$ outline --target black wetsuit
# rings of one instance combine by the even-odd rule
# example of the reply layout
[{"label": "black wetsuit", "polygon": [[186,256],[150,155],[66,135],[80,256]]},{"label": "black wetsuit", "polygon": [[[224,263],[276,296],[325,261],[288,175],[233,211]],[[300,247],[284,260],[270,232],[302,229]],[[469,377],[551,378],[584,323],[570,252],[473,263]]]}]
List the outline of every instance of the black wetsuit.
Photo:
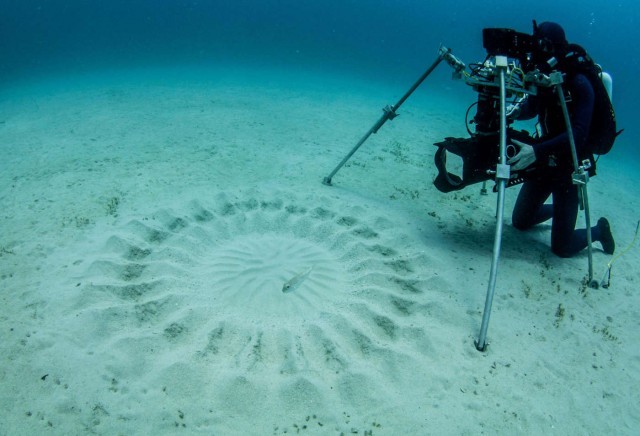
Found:
[{"label": "black wetsuit", "polygon": [[[541,95],[529,99],[524,106],[520,119],[530,119],[537,115],[542,129],[542,139],[533,145],[537,164],[541,164],[544,168],[539,177],[526,181],[523,185],[516,201],[512,217],[513,227],[524,230],[553,218],[551,236],[551,249],[557,255],[563,257],[571,257],[588,246],[586,229],[575,229],[579,206],[578,187],[572,183],[573,161],[564,119],[558,97],[552,88],[543,90]],[[574,138],[579,162],[588,158],[592,163],[591,175],[595,175],[595,163],[592,155],[587,148],[587,139],[594,107],[594,91],[588,79],[581,73],[568,79],[565,85],[568,92],[567,105],[569,110]],[[592,229],[592,239],[599,242],[601,229],[595,225]],[[552,195],[552,204],[544,203]]]}]

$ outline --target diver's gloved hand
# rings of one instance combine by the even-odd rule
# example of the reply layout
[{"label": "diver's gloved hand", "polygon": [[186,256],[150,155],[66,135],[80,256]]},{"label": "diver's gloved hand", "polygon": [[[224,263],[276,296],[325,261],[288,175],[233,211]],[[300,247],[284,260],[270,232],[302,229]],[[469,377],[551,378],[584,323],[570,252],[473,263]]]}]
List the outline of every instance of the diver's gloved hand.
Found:
[{"label": "diver's gloved hand", "polygon": [[517,146],[519,150],[518,153],[507,161],[508,164],[511,165],[511,170],[516,171],[522,170],[528,167],[533,164],[536,160],[535,152],[533,146],[524,143],[511,138],[511,143]]}]

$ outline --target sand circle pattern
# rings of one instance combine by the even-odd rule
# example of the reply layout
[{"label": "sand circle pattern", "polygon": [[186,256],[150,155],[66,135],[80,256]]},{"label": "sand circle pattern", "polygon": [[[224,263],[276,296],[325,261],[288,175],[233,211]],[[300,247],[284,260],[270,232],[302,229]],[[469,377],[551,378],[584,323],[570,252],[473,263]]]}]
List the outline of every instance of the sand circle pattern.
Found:
[{"label": "sand circle pattern", "polygon": [[[170,385],[179,373],[200,371],[211,383],[193,382],[192,390],[214,397],[222,390],[226,396],[221,408],[248,397],[292,401],[291,407],[342,400],[367,407],[370,395],[387,395],[376,390],[383,382],[408,369],[398,369],[397,365],[410,365],[414,351],[427,356],[431,348],[424,321],[433,306],[423,300],[429,284],[424,275],[434,261],[415,248],[414,239],[398,230],[398,223],[374,206],[355,205],[335,197],[320,196],[310,201],[284,191],[265,199],[263,193],[221,194],[208,202],[193,201],[181,209],[161,209],[118,226],[97,245],[97,252],[88,258],[77,281],[85,284],[79,289],[71,318],[91,317],[97,330],[81,332],[102,342],[109,353],[118,352],[119,346],[152,351],[153,358],[142,358],[146,366],[140,377],[156,377],[148,383]],[[131,358],[109,366],[109,371],[115,375],[130,374],[137,361]],[[296,281],[290,292],[283,292],[284,283]],[[186,389],[184,379],[174,389]],[[407,247],[402,254],[391,247]]]},{"label": "sand circle pattern", "polygon": [[279,320],[300,319],[304,313],[308,314],[324,304],[330,306],[345,288],[345,284],[342,278],[344,274],[330,252],[320,245],[290,236],[254,233],[235,238],[212,253],[210,273],[208,280],[222,305],[228,307],[240,306],[254,317],[275,317]]}]

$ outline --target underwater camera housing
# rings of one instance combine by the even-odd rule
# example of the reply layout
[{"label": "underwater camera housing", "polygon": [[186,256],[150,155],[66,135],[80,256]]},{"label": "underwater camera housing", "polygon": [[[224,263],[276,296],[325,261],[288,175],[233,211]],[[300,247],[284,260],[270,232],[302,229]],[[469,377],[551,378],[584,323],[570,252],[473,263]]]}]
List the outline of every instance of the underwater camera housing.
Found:
[{"label": "underwater camera housing", "polygon": [[483,46],[487,52],[488,56],[497,56],[501,55],[510,58],[518,59],[525,70],[527,69],[526,65],[531,59],[532,54],[545,49],[545,43],[540,39],[531,35],[515,31],[516,30],[505,28],[486,28],[482,30],[483,36]]},{"label": "underwater camera housing", "polygon": [[[436,188],[442,192],[449,192],[462,189],[466,186],[494,178],[496,165],[499,159],[500,113],[500,89],[497,79],[498,75],[495,60],[495,56],[503,56],[509,59],[510,68],[519,70],[520,75],[513,75],[506,88],[508,98],[537,93],[532,82],[526,83],[523,79],[526,75],[540,70],[539,60],[545,58],[544,54],[548,51],[545,41],[531,35],[504,28],[484,28],[483,33],[483,46],[488,54],[484,62],[472,68],[472,73],[464,79],[478,94],[475,115],[470,123],[475,126],[474,132],[468,129],[471,137],[465,138],[446,137],[443,141],[433,144],[439,148],[435,155],[435,164],[439,174],[434,181]],[[447,151],[462,158],[462,175],[456,175],[447,171]],[[508,128],[507,137],[530,143],[535,140],[526,132]],[[507,186],[513,186],[535,173],[535,168],[529,168],[509,180]],[[517,152],[512,145],[509,150],[509,158]],[[514,120],[507,119],[508,124]]]}]

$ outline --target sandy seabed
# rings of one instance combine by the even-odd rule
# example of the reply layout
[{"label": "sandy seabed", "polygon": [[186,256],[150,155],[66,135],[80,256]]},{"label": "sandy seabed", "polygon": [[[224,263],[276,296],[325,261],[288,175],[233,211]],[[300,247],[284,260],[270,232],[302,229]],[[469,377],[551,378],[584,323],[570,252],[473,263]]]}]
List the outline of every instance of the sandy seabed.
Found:
[{"label": "sandy seabed", "polygon": [[[639,252],[637,245],[615,260],[610,289],[586,287],[587,255],[562,260],[549,253],[549,225],[524,234],[510,227],[510,213],[518,188],[509,188],[499,273],[486,353],[475,350],[489,277],[495,226],[495,195],[481,196],[478,185],[445,195],[432,186],[434,143],[447,136],[464,136],[464,103],[448,87],[424,85],[400,110],[401,116],[372,137],[334,179],[332,188],[320,182],[380,116],[379,108],[396,101],[406,88],[319,73],[222,67],[210,70],[140,70],[24,83],[3,91],[0,103],[0,205],[3,223],[0,238],[0,434],[523,434],[632,434],[640,427]],[[608,215],[621,252],[633,239],[640,208],[638,165],[617,151],[603,158],[589,188],[593,220]],[[595,243],[594,268],[598,280],[611,260]]]}]

